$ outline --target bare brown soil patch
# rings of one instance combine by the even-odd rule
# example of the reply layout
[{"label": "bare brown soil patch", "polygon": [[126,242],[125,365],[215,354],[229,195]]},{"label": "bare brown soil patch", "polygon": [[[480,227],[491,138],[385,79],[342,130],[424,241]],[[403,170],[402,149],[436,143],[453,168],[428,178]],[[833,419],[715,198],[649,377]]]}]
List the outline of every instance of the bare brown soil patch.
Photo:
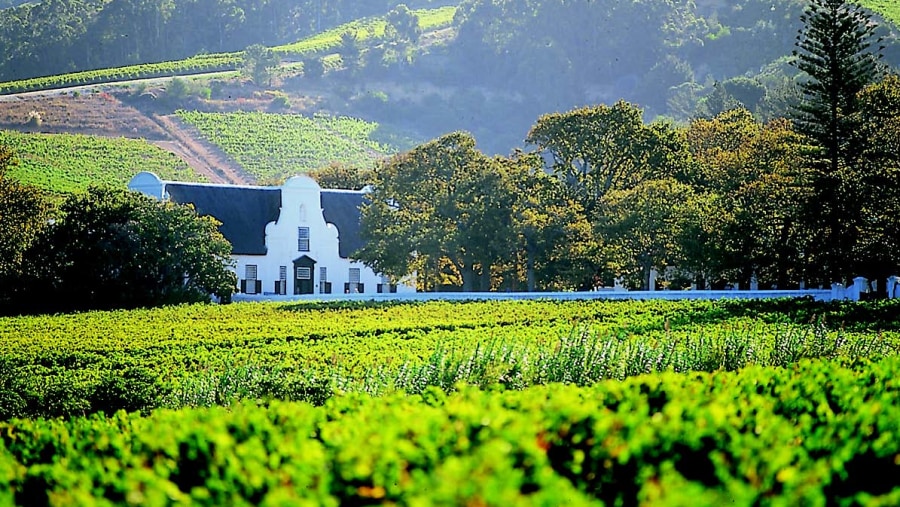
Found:
[{"label": "bare brown soil patch", "polygon": [[[100,136],[144,139],[180,157],[198,174],[213,183],[254,184],[255,179],[217,147],[204,140],[197,130],[185,124],[172,114],[175,109],[181,108],[211,112],[262,111],[284,113],[301,113],[316,110],[321,106],[322,96],[297,93],[271,92],[240,82],[232,82],[219,87],[217,95],[209,101],[190,96],[180,104],[174,104],[165,98],[164,86],[144,87],[140,94],[127,87],[33,92],[0,97],[0,129],[46,133],[71,133]],[[280,95],[287,95],[287,104],[276,99]]]},{"label": "bare brown soil patch", "polygon": [[111,94],[104,92],[75,95],[61,92],[51,94],[16,97],[5,97],[0,104],[0,128],[25,132],[70,133],[116,137],[143,138],[149,140],[164,140],[169,138],[165,131],[135,108],[124,104]]}]

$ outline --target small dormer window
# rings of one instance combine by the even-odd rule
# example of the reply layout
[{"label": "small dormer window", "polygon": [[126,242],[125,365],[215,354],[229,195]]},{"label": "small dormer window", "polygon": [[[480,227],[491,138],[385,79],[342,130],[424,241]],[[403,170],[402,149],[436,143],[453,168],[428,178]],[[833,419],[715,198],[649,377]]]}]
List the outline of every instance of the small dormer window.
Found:
[{"label": "small dormer window", "polygon": [[305,252],[310,252],[310,231],[309,227],[298,227],[298,251]]}]

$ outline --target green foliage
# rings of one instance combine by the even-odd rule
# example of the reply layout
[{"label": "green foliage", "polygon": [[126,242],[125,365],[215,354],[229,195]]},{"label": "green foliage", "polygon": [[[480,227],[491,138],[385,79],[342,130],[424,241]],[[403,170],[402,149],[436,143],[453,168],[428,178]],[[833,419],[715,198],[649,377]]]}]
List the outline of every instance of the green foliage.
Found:
[{"label": "green foliage", "polygon": [[811,261],[822,268],[832,281],[856,276],[850,270],[857,266],[847,263],[858,237],[861,210],[856,198],[857,162],[859,154],[853,135],[858,129],[855,113],[859,111],[858,94],[879,77],[880,42],[874,38],[875,26],[871,21],[871,15],[856,4],[841,0],[813,0],[800,19],[805,24],[798,35],[795,66],[809,77],[801,85],[803,100],[796,108],[794,119],[799,131],[811,138],[818,150],[811,162],[806,175],[812,198],[806,205],[806,220],[811,229],[818,231],[819,237],[809,246]]},{"label": "green foliage", "polygon": [[748,367],[736,373],[661,374],[579,387],[558,384],[519,391],[481,391],[467,388],[451,397],[429,389],[419,396],[340,396],[317,408],[304,403],[242,404],[227,408],[163,410],[146,417],[120,412],[111,415],[47,420],[16,420],[1,424],[0,493],[11,503],[182,503],[249,504],[284,502],[293,504],[338,505],[369,503],[515,505],[613,505],[617,504],[716,505],[863,503],[894,504],[899,498],[895,458],[900,449],[892,435],[897,425],[900,360],[893,357],[874,361],[804,361],[790,368]]},{"label": "green foliage", "polygon": [[19,164],[11,168],[9,174],[23,183],[55,193],[66,193],[86,190],[91,185],[98,185],[123,188],[134,175],[141,171],[151,171],[166,179],[181,181],[203,181],[202,177],[192,172],[186,163],[173,154],[142,140],[67,134],[29,134],[10,131],[0,131],[0,144],[16,146]]},{"label": "green foliage", "polygon": [[454,392],[460,382],[486,387],[501,385],[516,389],[558,381],[586,385],[606,379],[619,379],[648,373],[734,370],[753,365],[791,365],[804,358],[861,358],[896,354],[899,345],[897,301],[860,304],[829,304],[798,300],[773,301],[580,301],[436,302],[413,304],[349,302],[286,304],[189,305],[140,310],[0,318],[0,399],[8,399],[6,416],[29,417],[68,415],[108,409],[232,405],[243,400],[296,400],[320,405],[339,392],[389,393],[399,390],[424,394],[430,386]]},{"label": "green foliage", "polygon": [[541,116],[529,133],[526,141],[552,157],[551,169],[565,182],[573,197],[578,200],[593,219],[605,194],[612,190],[627,190],[643,180],[655,176],[672,174],[679,162],[679,146],[671,142],[671,129],[665,125],[648,126],[644,124],[641,109],[631,104],[619,100],[614,106],[601,105],[576,109],[565,113],[554,113]]},{"label": "green foliage", "polygon": [[46,224],[49,208],[46,197],[36,188],[20,183],[11,175],[11,171],[17,164],[15,153],[0,141],[0,279],[4,288],[0,288],[0,301],[7,297],[7,278],[21,269],[24,254]]},{"label": "green foliage", "polygon": [[270,85],[274,71],[280,63],[280,57],[272,50],[260,44],[255,44],[246,48],[243,53],[243,58],[242,65],[244,73],[250,77],[254,83],[260,86],[265,86]]},{"label": "green foliage", "polygon": [[391,146],[384,145],[371,138],[379,125],[355,118],[320,115],[312,116],[273,114],[251,112],[237,113],[207,113],[180,110],[176,113],[181,119],[197,128],[207,140],[218,146],[260,181],[271,181],[285,178],[319,168],[334,162],[344,163],[364,167],[371,167],[375,161],[395,151]]},{"label": "green foliage", "polygon": [[334,162],[324,167],[308,172],[307,175],[314,179],[322,188],[360,190],[373,183],[373,175],[371,170],[338,162]]},{"label": "green foliage", "polygon": [[490,159],[475,148],[475,141],[468,133],[454,132],[396,156],[375,168],[373,189],[361,212],[361,234],[367,243],[356,256],[378,272],[399,278],[417,271],[428,281],[427,271],[432,271],[432,287],[442,283],[435,277],[443,262],[449,264],[455,275],[452,283],[461,287],[463,291],[491,290],[491,267],[511,252],[514,239],[511,208],[516,199],[515,180],[506,176],[497,161]]},{"label": "green foliage", "polygon": [[890,0],[860,0],[859,4],[878,13],[885,18],[893,22],[894,25],[900,26],[900,5]]},{"label": "green foliage", "polygon": [[799,254],[805,239],[799,208],[806,194],[801,177],[806,142],[786,120],[774,120],[764,124],[758,123],[746,109],[740,108],[724,112],[710,119],[696,119],[685,129],[685,138],[695,164],[681,177],[706,197],[706,204],[698,212],[699,222],[692,227],[681,246],[690,252],[686,254],[687,266],[706,278],[722,276],[746,286],[755,270],[761,287],[796,285],[805,276],[817,276],[817,273],[803,273]]},{"label": "green foliage", "polygon": [[137,193],[91,187],[86,194],[72,194],[61,204],[59,216],[43,230],[26,254],[27,264],[21,283],[25,286],[22,296],[9,304],[12,310],[20,312],[81,310],[101,308],[123,308],[202,301],[208,301],[211,294],[226,299],[234,292],[236,278],[228,269],[231,265],[231,246],[217,230],[218,223],[210,217],[198,217],[192,208],[158,201]]}]

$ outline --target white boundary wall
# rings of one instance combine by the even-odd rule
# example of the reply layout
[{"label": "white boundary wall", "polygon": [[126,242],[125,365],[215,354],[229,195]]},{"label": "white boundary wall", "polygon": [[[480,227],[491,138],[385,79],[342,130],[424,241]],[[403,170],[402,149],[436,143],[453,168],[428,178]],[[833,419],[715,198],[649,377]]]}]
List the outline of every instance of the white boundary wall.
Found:
[{"label": "white boundary wall", "polygon": [[251,296],[243,294],[235,294],[232,299],[236,302],[245,301],[427,301],[435,300],[454,301],[489,300],[674,300],[763,299],[811,297],[816,300],[827,301],[834,299],[832,289],[825,290],[724,290],[644,291],[620,291],[606,290],[578,292],[431,292],[384,294],[337,294],[325,295],[319,294],[300,296]]}]

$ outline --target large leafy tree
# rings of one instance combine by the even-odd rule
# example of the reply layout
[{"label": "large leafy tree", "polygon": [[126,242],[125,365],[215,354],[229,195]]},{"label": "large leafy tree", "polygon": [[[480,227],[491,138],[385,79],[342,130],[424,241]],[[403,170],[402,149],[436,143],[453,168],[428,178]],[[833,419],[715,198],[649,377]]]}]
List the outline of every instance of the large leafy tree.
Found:
[{"label": "large leafy tree", "polygon": [[600,230],[605,239],[604,256],[618,275],[640,280],[641,289],[649,288],[651,269],[662,271],[668,266],[683,266],[685,258],[679,242],[690,221],[697,216],[694,191],[691,187],[672,178],[646,180],[629,189],[611,191]]},{"label": "large leafy tree", "polygon": [[859,94],[858,129],[854,134],[854,143],[859,147],[861,155],[854,183],[860,209],[860,231],[859,240],[854,246],[851,259],[853,272],[870,279],[884,281],[886,277],[900,274],[900,251],[897,247],[897,242],[900,237],[900,77],[891,74],[881,81],[869,86]]},{"label": "large leafy tree", "polygon": [[626,190],[649,178],[676,173],[683,145],[675,138],[674,131],[665,124],[644,125],[641,109],[630,103],[620,101],[612,106],[602,105],[581,108],[563,113],[554,113],[541,116],[528,135],[525,141],[536,146],[539,151],[549,156],[552,171],[564,181],[571,194],[594,220],[606,193],[615,190]]},{"label": "large leafy tree", "polygon": [[807,203],[806,222],[812,231],[817,231],[816,238],[809,247],[812,263],[834,282],[853,277],[851,257],[855,244],[859,239],[859,223],[861,219],[860,194],[855,191],[860,153],[857,144],[852,142],[853,134],[859,127],[859,112],[858,93],[878,79],[880,51],[873,36],[876,25],[866,11],[856,3],[840,0],[811,0],[801,19],[803,25],[798,34],[795,53],[796,67],[808,77],[800,86],[804,97],[795,110],[794,119],[799,131],[812,139],[818,149],[811,161],[807,176],[812,198]]},{"label": "large leafy tree", "polygon": [[467,133],[455,132],[419,146],[410,151],[394,157],[374,170],[374,184],[362,211],[362,234],[368,243],[356,256],[374,269],[394,277],[401,277],[416,271],[421,280],[427,280],[448,266],[464,290],[490,290],[491,268],[511,251],[514,238],[511,210],[516,197],[515,187],[506,180],[496,162],[476,149],[474,139]]},{"label": "large leafy tree", "polygon": [[122,190],[92,188],[86,193],[69,196],[60,206],[60,216],[44,230],[27,254],[31,278],[24,302],[30,306],[25,309],[61,311],[105,308],[127,308],[209,300],[211,294],[227,299],[233,293],[236,281],[231,270],[231,246],[218,231],[216,221],[208,217],[199,217],[191,207],[157,201],[141,194]]},{"label": "large leafy tree", "polygon": [[686,180],[701,192],[709,195],[711,208],[706,212],[705,225],[694,233],[703,238],[705,245],[696,244],[688,258],[706,273],[747,284],[755,271],[760,282],[766,285],[775,284],[781,287],[799,283],[801,276],[799,255],[804,240],[799,222],[799,203],[804,191],[799,185],[798,176],[805,147],[803,139],[786,120],[774,120],[765,124],[758,123],[747,110],[742,108],[724,112],[711,119],[695,119],[684,132],[694,164]]},{"label": "large leafy tree", "polygon": [[581,206],[566,195],[565,189],[560,181],[543,171],[542,159],[536,154],[517,152],[508,158],[496,158],[498,165],[504,172],[504,177],[516,188],[516,197],[512,205],[512,220],[515,237],[515,250],[509,253],[514,265],[522,271],[515,280],[523,278],[528,292],[539,289],[571,289],[584,285],[597,269],[595,245],[592,236],[592,229]]},{"label": "large leafy tree", "polygon": [[12,280],[17,279],[22,268],[25,253],[47,222],[49,206],[48,201],[38,189],[22,184],[10,176],[9,170],[15,163],[14,153],[4,145],[0,145],[0,304],[14,293],[17,283]]}]

